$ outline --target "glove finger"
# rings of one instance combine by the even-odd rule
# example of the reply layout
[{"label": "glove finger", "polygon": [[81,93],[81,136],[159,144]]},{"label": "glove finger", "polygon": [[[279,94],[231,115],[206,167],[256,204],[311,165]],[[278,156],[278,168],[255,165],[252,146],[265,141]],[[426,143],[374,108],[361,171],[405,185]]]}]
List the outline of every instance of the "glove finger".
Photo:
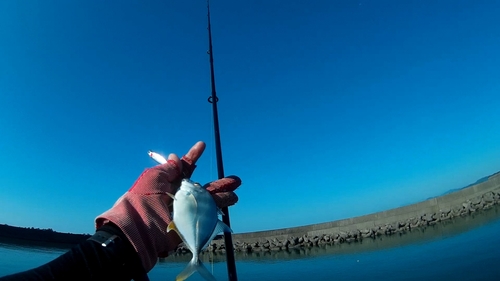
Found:
[{"label": "glove finger", "polygon": [[228,207],[233,205],[237,203],[238,199],[238,196],[233,192],[218,192],[220,193],[212,194],[212,196],[217,206],[220,208]]},{"label": "glove finger", "polygon": [[183,178],[190,178],[193,172],[196,167],[195,163],[201,156],[204,151],[206,146],[204,142],[200,141],[198,141],[182,158],[181,157]]},{"label": "glove finger", "polygon": [[181,173],[180,166],[180,161],[177,156],[173,157],[169,156],[167,163],[153,167],[145,170],[135,182],[129,190],[129,192],[140,194],[154,194],[166,192],[172,192],[172,182],[179,178]]},{"label": "glove finger", "polygon": [[167,174],[166,175],[168,182],[172,183],[173,182],[179,178],[181,174],[182,165],[180,160],[177,155],[173,154],[170,154],[167,159],[167,163],[155,167],[155,169],[156,167]]},{"label": "glove finger", "polygon": [[222,192],[231,192],[233,191],[241,185],[241,180],[239,177],[235,176],[229,176],[206,184],[205,183],[204,188],[212,194]]}]

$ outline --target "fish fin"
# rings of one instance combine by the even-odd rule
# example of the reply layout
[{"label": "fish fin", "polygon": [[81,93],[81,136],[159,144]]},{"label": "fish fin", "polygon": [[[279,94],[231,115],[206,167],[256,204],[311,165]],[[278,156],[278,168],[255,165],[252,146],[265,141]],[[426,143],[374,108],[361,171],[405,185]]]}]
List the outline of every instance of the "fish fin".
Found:
[{"label": "fish fin", "polygon": [[170,232],[168,231],[172,230],[176,231],[179,235],[180,236],[179,232],[176,225],[175,225],[174,221],[172,221],[168,224],[167,228],[167,232]]},{"label": "fish fin", "polygon": [[205,280],[212,281],[216,281],[215,277],[209,271],[204,265],[201,261],[200,259],[198,264],[197,269],[200,274]]},{"label": "fish fin", "polygon": [[166,194],[174,200],[176,200],[174,195],[168,192],[165,192]]},{"label": "fish fin", "polygon": [[217,224],[214,230],[215,233],[217,234],[221,232],[227,232],[231,233],[233,232],[232,229],[223,222],[219,220],[218,220]]},{"label": "fish fin", "polygon": [[181,281],[185,280],[191,276],[195,271],[198,271],[203,278],[209,281],[216,281],[215,277],[214,277],[197,257],[193,257],[193,258],[186,267],[181,273],[177,275],[176,280],[177,281]]},{"label": "fish fin", "polygon": [[178,274],[175,280],[177,281],[181,281],[185,280],[191,276],[197,269],[197,262],[193,261],[196,259],[193,257],[193,260],[190,261],[186,267],[182,272]]},{"label": "fish fin", "polygon": [[218,221],[211,236],[207,241],[207,243],[203,246],[202,250],[206,249],[210,244],[211,242],[215,237],[218,234],[222,232],[228,232],[232,233],[232,230],[223,222],[219,220]]}]

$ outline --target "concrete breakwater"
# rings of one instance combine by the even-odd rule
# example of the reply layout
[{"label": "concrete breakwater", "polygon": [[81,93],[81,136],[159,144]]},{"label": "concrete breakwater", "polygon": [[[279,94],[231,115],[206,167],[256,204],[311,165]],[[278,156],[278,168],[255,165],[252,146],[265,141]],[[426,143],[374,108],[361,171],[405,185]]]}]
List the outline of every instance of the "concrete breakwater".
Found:
[{"label": "concrete breakwater", "polygon": [[[324,223],[275,230],[236,234],[233,235],[234,247],[236,252],[256,252],[279,251],[345,243],[352,243],[367,239],[374,239],[383,235],[403,234],[421,228],[445,222],[455,217],[467,216],[481,210],[489,209],[500,202],[500,173],[496,173],[484,181],[451,193],[414,204],[368,215]],[[226,252],[223,239],[213,241],[206,251],[211,252]],[[175,255],[183,255],[190,252],[181,244],[176,250]]]},{"label": "concrete breakwater", "polygon": [[[357,255],[363,253],[391,249],[413,244],[421,244],[439,240],[467,232],[489,224],[500,223],[500,204],[497,204],[491,208],[484,210],[480,210],[465,216],[454,217],[448,220],[441,221],[435,224],[414,228],[391,235],[379,235],[374,237],[357,240],[357,242],[349,243],[318,243],[318,246],[303,246],[283,248],[278,251],[264,250],[266,251],[246,251],[240,250],[235,252],[236,261],[264,262],[272,262],[323,257],[324,256],[351,254]],[[203,262],[226,262],[226,253],[223,251],[214,251],[201,253]],[[185,264],[191,260],[192,254],[180,254],[178,255],[171,255],[158,261],[162,263],[168,264],[177,262]]]}]

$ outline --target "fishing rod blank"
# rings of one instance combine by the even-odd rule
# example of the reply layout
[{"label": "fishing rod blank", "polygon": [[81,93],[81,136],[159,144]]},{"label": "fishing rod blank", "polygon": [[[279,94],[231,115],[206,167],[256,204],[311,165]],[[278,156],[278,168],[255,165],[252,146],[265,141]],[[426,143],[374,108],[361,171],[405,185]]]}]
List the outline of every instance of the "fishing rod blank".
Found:
[{"label": "fishing rod blank", "polygon": [[[212,41],[210,17],[210,11],[209,0],[207,0],[207,7],[209,47],[208,53],[210,60],[211,82],[211,95],[207,100],[212,104],[214,124],[215,145],[218,175],[218,179],[224,178],[224,174],[219,127],[217,105],[218,99],[216,94],[214,69],[213,56]],[[224,236],[226,251],[227,264],[228,276],[230,281],[237,281],[237,274],[231,233],[224,232]],[[230,227],[230,221],[228,208],[226,207],[221,210],[225,214],[222,218],[223,222]]]}]

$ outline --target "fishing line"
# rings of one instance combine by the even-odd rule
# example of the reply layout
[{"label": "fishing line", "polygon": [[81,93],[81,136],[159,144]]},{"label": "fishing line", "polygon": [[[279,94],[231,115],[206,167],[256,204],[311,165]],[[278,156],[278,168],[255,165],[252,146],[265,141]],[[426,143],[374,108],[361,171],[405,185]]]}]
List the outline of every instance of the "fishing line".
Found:
[{"label": "fishing line", "polygon": [[[210,134],[211,134],[210,141],[210,148],[211,146],[210,153],[210,180],[216,178],[216,176],[214,172],[214,153],[215,149],[214,140],[214,120],[213,115],[211,115],[210,124],[210,129],[211,127]],[[214,252],[210,250],[210,261],[212,274],[214,274]]]},{"label": "fishing line", "polygon": [[210,139],[209,143],[210,145],[210,167],[209,180],[215,179],[218,176],[215,174],[214,165],[214,154],[215,149],[214,140],[214,120],[213,115],[211,115],[210,124]]},{"label": "fishing line", "polygon": [[214,258],[213,251],[211,251],[211,264],[212,274],[214,274]]}]

